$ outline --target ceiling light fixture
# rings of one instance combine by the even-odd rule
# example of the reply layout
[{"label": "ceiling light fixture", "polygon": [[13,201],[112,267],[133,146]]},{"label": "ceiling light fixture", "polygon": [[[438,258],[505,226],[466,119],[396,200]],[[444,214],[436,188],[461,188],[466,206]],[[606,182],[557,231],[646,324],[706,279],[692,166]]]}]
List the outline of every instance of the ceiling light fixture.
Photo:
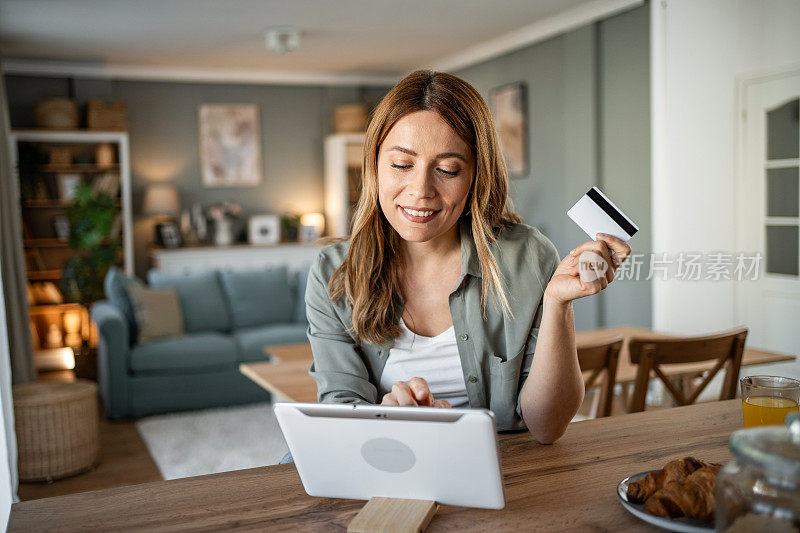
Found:
[{"label": "ceiling light fixture", "polygon": [[270,28],[265,31],[265,45],[268,50],[283,54],[293,51],[298,48],[300,41],[300,33],[297,28],[289,26],[279,26]]}]

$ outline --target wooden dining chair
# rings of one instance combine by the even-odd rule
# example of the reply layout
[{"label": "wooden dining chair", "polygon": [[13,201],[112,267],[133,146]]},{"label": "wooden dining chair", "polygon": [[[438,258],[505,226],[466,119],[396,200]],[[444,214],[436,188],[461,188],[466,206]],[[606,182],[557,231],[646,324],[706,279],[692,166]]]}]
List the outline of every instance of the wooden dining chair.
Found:
[{"label": "wooden dining chair", "polygon": [[585,388],[587,392],[594,386],[603,374],[598,404],[595,416],[599,418],[611,415],[613,403],[614,387],[616,379],[617,365],[623,342],[622,337],[617,337],[609,341],[591,346],[579,347],[577,351],[579,363],[582,372],[592,372],[585,382]]},{"label": "wooden dining chair", "polygon": [[[629,412],[637,412],[644,411],[648,385],[652,373],[663,382],[664,386],[678,405],[689,405],[695,402],[701,393],[721,369],[725,366],[725,377],[719,400],[735,399],[738,379],[748,328],[740,327],[725,332],[704,336],[657,340],[632,337],[628,342],[631,363],[638,365]],[[711,368],[699,384],[687,387],[676,387],[672,380],[662,370],[662,365],[671,365],[696,363],[716,360],[715,365]]]}]

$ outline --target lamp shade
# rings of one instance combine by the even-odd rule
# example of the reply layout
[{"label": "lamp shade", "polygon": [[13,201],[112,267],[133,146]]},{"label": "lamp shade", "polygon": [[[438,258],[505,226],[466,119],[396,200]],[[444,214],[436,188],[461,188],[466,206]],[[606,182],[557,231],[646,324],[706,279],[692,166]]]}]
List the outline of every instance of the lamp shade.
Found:
[{"label": "lamp shade", "polygon": [[180,202],[178,192],[174,186],[161,184],[149,185],[145,193],[143,210],[146,215],[177,215],[180,210]]},{"label": "lamp shade", "polygon": [[300,221],[300,226],[307,226],[314,227],[320,236],[324,230],[324,225],[325,221],[323,213],[306,213],[301,216]]}]

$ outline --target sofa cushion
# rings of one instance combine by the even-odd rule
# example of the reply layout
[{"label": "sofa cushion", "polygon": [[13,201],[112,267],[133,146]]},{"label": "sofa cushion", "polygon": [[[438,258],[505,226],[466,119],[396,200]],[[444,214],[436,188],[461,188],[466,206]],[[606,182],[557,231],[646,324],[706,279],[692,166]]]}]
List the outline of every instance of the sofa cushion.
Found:
[{"label": "sofa cushion", "polygon": [[294,304],[285,265],[275,268],[244,271],[226,271],[219,273],[231,312],[233,325],[236,329],[270,324],[292,322]]},{"label": "sofa cushion", "polygon": [[138,342],[144,343],[161,338],[176,337],[184,334],[183,317],[177,294],[174,288],[164,289],[155,289],[134,285],[130,285],[129,290],[129,295],[135,310],[139,335]]},{"label": "sofa cushion", "polygon": [[224,332],[230,331],[232,323],[217,272],[213,271],[183,275],[163,273],[157,270],[150,270],[148,274],[148,281],[153,288],[165,288],[174,287],[178,294],[183,314],[185,330],[190,333],[211,331]]},{"label": "sofa cushion", "polygon": [[131,342],[136,343],[138,336],[138,325],[136,319],[134,307],[129,295],[128,289],[128,285],[145,286],[140,280],[126,275],[123,271],[113,265],[109,270],[104,280],[104,289],[107,299],[120,310],[128,323]]},{"label": "sofa cushion", "polygon": [[295,297],[294,321],[301,324],[308,324],[307,320],[305,300],[305,295],[309,272],[309,268],[299,270],[296,274],[295,287],[296,294]]},{"label": "sofa cushion", "polygon": [[135,346],[131,351],[130,358],[131,370],[136,373],[140,372],[173,373],[195,370],[200,371],[211,368],[231,367],[235,365],[237,352],[236,344],[230,336],[217,333],[194,333],[183,336],[156,340]]},{"label": "sofa cushion", "polygon": [[265,346],[300,343],[309,341],[306,334],[307,326],[303,324],[284,323],[238,330],[232,333],[239,348],[239,357],[241,362],[259,361],[269,359],[264,352]]}]

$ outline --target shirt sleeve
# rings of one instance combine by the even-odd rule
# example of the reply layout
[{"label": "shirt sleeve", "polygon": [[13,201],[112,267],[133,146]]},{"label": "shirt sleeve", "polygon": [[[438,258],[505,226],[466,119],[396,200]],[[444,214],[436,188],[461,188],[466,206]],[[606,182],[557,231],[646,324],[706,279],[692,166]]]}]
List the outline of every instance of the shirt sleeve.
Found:
[{"label": "shirt sleeve", "polygon": [[529,374],[533,359],[537,342],[543,314],[543,300],[546,287],[559,265],[561,260],[557,251],[553,245],[551,254],[554,258],[552,265],[549,268],[549,272],[543,280],[542,295],[538,306],[534,316],[532,327],[529,334],[524,353],[524,358],[521,365],[519,384],[517,394],[516,412],[522,420],[521,399],[521,392],[525,382]]},{"label": "shirt sleeve", "polygon": [[305,298],[308,323],[307,335],[311,344],[313,359],[309,372],[316,382],[318,401],[322,403],[377,403],[378,389],[370,382],[368,370],[362,359],[362,350],[342,321],[328,294],[328,276],[323,276],[323,263],[330,261],[321,252],[309,272]]}]

